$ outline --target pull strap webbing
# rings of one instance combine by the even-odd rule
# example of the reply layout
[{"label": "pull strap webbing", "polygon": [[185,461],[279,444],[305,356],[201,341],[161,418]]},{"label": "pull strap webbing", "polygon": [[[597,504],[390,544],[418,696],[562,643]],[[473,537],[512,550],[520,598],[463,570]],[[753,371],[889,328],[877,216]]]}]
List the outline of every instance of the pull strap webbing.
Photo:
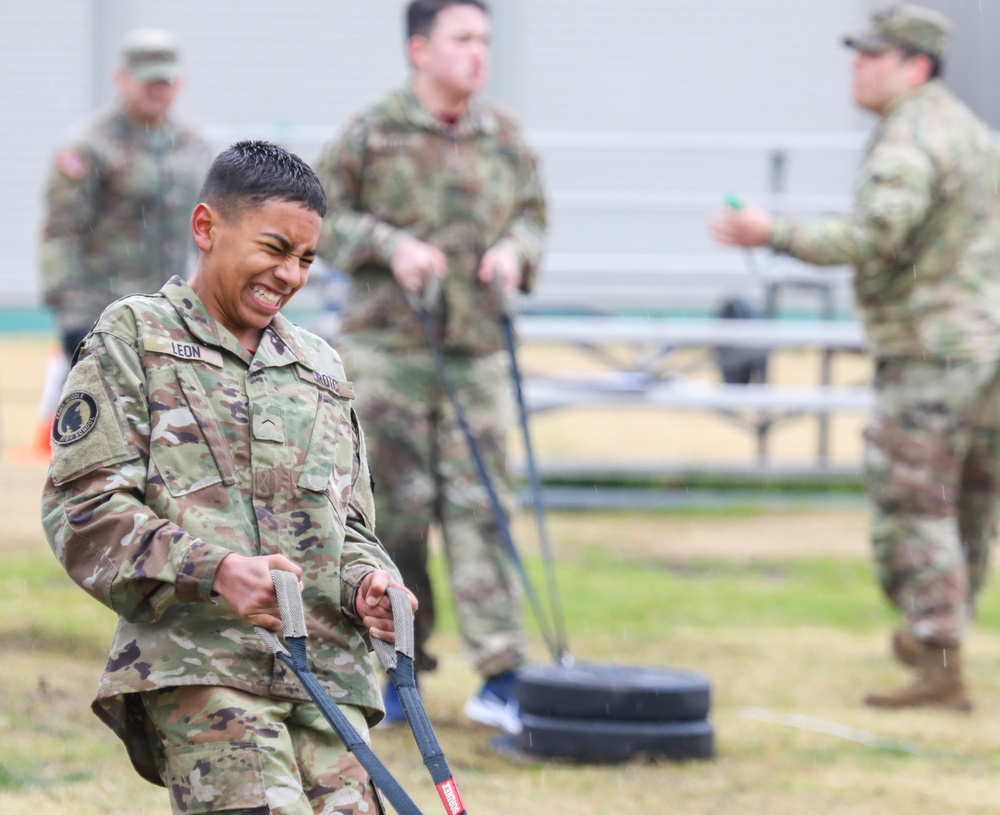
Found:
[{"label": "pull strap webbing", "polygon": [[[344,743],[369,774],[373,782],[386,796],[399,815],[423,815],[416,805],[326,692],[309,668],[305,616],[297,578],[289,572],[272,570],[271,575],[278,601],[286,647],[274,632],[258,627],[256,631],[269,650],[296,675],[310,697]],[[414,626],[413,614],[407,592],[389,587],[388,593],[393,612],[396,647],[372,637],[373,647],[397,690],[407,719],[423,759],[448,815],[466,815],[465,806],[418,692],[413,670]]]},{"label": "pull strap webbing", "polygon": [[557,662],[561,660],[563,651],[552,631],[541,602],[512,538],[509,523],[473,432],[469,425],[454,382],[435,332],[431,307],[439,289],[435,278],[431,276],[422,298],[409,296],[411,305],[415,310],[433,358],[440,378],[450,400],[482,484],[487,492],[494,521],[504,546],[514,564],[542,636],[550,653]]},{"label": "pull strap webbing", "polygon": [[466,811],[458,788],[421,699],[416,684],[413,666],[414,642],[414,621],[408,595],[398,589],[390,588],[388,592],[393,611],[395,642],[394,647],[378,639],[372,638],[373,648],[397,691],[405,715],[426,767],[437,789],[448,815],[463,815]]},{"label": "pull strap webbing", "polygon": [[510,305],[501,288],[500,294],[504,306],[501,317],[511,367],[529,478],[532,507],[545,567],[547,593],[549,600],[549,607],[554,628],[555,656],[556,661],[566,664],[573,661],[569,654],[565,621],[557,581],[555,576],[554,559],[546,522],[544,498],[541,481],[534,455],[526,404],[523,392],[523,380],[518,362],[516,344],[510,311]]},{"label": "pull strap webbing", "polygon": [[368,773],[372,781],[382,792],[400,815],[422,815],[421,811],[326,692],[309,669],[305,638],[294,637],[287,640],[290,654],[277,653],[276,657],[294,672],[309,695],[345,745],[355,756]]},{"label": "pull strap webbing", "polygon": [[291,669],[315,704],[348,749],[353,753],[369,775],[372,781],[383,793],[399,815],[422,815],[420,810],[326,692],[309,668],[307,648],[305,614],[298,587],[298,579],[290,572],[272,570],[271,575],[279,605],[287,649],[274,632],[258,627],[254,628],[258,635],[276,658]]}]

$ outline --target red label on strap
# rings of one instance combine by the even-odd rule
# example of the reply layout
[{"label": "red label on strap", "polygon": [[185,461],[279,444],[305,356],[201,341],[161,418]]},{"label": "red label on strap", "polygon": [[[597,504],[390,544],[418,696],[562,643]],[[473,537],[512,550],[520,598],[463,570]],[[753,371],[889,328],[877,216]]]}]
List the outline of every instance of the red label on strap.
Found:
[{"label": "red label on strap", "polygon": [[449,779],[437,785],[437,789],[447,812],[451,815],[461,815],[466,811],[456,784],[453,778]]}]

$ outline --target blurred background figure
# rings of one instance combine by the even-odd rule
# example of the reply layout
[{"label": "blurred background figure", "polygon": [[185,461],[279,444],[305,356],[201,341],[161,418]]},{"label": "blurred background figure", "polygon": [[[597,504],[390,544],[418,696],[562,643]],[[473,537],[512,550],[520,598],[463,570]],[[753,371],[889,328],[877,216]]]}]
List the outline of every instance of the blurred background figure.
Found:
[{"label": "blurred background figure", "polygon": [[170,111],[180,86],[177,45],[173,36],[164,30],[144,29],[127,34],[122,47],[122,61],[115,77],[117,98],[111,107],[75,129],[69,143],[57,152],[48,180],[40,260],[45,303],[54,310],[64,352],[69,359],[109,302],[128,294],[157,291],[173,274],[184,275],[195,252],[188,223],[210,160],[209,146],[196,131],[171,119]]},{"label": "blurred background figure", "polygon": [[[431,276],[441,280],[441,296],[434,308],[435,329],[485,461],[508,509],[513,496],[506,470],[505,434],[509,419],[511,385],[500,319],[501,298],[494,280],[509,294],[531,288],[542,252],[547,217],[534,157],[511,116],[475,97],[487,78],[490,54],[488,10],[479,0],[416,0],[407,6],[407,53],[412,71],[409,87],[397,91],[349,123],[338,140],[324,150],[317,167],[330,201],[319,249],[322,259],[352,276],[342,314],[343,348],[348,374],[356,382],[356,406],[367,433],[380,537],[420,604],[416,617],[416,668],[433,671],[437,660],[425,649],[436,619],[427,564],[430,523],[440,523],[461,635],[485,684],[465,706],[470,719],[516,732],[520,726],[514,695],[514,673],[526,656],[516,572],[494,522],[489,503],[407,293],[421,293]],[[385,698],[388,723],[403,720],[403,712],[391,684]]]},{"label": "blurred background figure", "polygon": [[1000,462],[1000,228],[996,190],[998,157],[992,132],[938,82],[950,35],[949,22],[938,13],[915,6],[894,6],[872,15],[869,29],[843,39],[855,51],[853,95],[857,105],[880,116],[857,180],[853,213],[809,222],[775,217],[752,207],[716,215],[709,228],[720,243],[748,247],[765,246],[816,265],[852,264],[856,299],[875,361],[876,408],[866,435],[865,479],[874,507],[872,541],[879,578],[885,593],[907,618],[891,639],[894,655],[918,675],[901,690],[869,694],[865,703],[884,708],[937,705],[966,711],[971,707],[964,678],[961,646],[986,574],[995,525]]}]

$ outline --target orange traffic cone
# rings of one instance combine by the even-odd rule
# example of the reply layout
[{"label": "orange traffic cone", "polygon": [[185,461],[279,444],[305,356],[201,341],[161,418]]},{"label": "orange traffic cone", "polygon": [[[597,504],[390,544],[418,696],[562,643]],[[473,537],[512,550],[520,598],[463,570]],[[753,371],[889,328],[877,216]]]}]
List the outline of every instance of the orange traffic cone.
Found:
[{"label": "orange traffic cone", "polygon": [[47,466],[51,458],[52,428],[58,403],[69,368],[68,362],[61,348],[57,346],[50,353],[42,395],[40,402],[38,419],[30,445],[12,449],[9,456],[14,464],[32,464]]}]

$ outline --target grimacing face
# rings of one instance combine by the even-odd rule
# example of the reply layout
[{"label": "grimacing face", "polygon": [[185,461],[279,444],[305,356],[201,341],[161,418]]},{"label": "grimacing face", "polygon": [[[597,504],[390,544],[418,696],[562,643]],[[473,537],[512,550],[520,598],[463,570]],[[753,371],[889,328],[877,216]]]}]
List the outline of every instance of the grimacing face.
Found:
[{"label": "grimacing face", "polygon": [[454,5],[440,11],[428,36],[422,38],[421,63],[417,67],[435,84],[446,93],[458,96],[469,96],[481,89],[488,76],[490,51],[489,40],[490,28],[488,16],[476,6]]},{"label": "grimacing face", "polygon": [[298,202],[270,200],[260,205],[226,217],[205,203],[198,204],[192,216],[192,232],[201,253],[197,269],[190,283],[212,316],[232,333],[248,348],[255,348],[261,333],[297,291],[306,284],[311,265],[315,258],[322,220],[319,214]]}]

